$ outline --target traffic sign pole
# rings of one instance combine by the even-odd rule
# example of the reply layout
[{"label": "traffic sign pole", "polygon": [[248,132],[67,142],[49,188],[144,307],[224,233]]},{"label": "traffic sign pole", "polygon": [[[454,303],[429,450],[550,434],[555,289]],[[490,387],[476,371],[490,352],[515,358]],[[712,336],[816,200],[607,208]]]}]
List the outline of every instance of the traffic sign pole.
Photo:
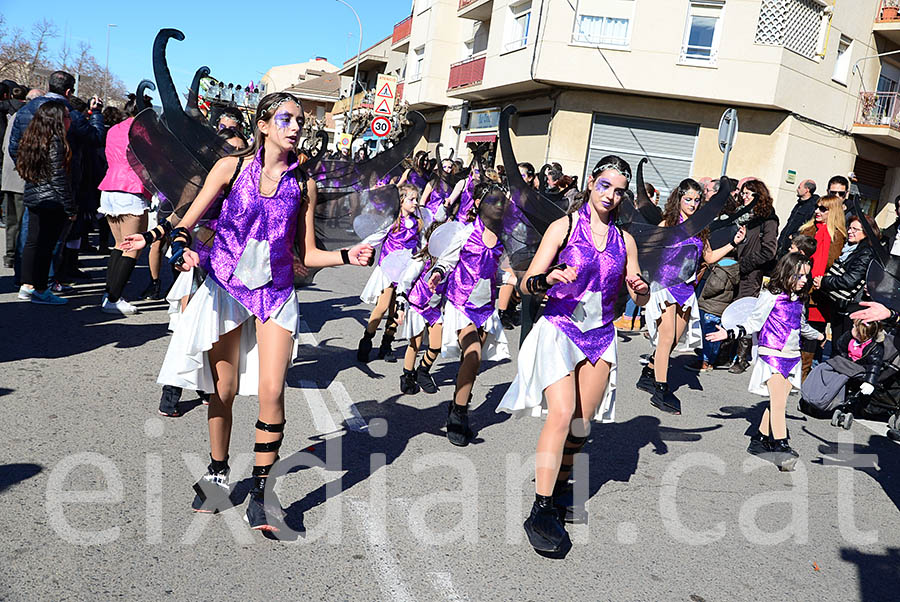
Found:
[{"label": "traffic sign pole", "polygon": [[736,109],[730,108],[724,112],[721,118],[718,133],[718,140],[720,149],[724,154],[721,173],[721,177],[725,176],[730,155],[738,129],[738,119]]}]

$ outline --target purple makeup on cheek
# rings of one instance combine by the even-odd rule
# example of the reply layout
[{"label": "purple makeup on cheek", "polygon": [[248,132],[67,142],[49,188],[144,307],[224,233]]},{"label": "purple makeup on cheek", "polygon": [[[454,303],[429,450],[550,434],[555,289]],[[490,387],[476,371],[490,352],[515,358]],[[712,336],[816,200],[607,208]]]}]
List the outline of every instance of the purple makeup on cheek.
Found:
[{"label": "purple makeup on cheek", "polygon": [[276,125],[279,129],[287,129],[290,125],[292,117],[290,113],[285,112],[281,112],[276,114],[274,118]]},{"label": "purple makeup on cheek", "polygon": [[598,191],[603,191],[609,188],[611,184],[607,179],[601,178],[596,181],[595,189]]}]

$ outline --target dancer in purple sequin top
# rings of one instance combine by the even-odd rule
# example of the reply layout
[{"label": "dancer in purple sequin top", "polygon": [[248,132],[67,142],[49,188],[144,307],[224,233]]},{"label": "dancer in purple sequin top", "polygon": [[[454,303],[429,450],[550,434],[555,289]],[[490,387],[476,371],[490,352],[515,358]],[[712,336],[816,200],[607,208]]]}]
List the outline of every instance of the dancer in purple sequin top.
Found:
[{"label": "dancer in purple sequin top", "polygon": [[465,186],[465,180],[457,181],[454,173],[455,165],[451,159],[445,159],[441,162],[440,171],[432,179],[425,188],[422,197],[425,208],[429,210],[434,217],[435,221],[445,221],[449,218],[448,211],[450,203],[461,193]]},{"label": "dancer in purple sequin top", "polygon": [[[329,252],[316,248],[314,236],[315,185],[300,175],[293,151],[303,124],[303,111],[290,94],[278,93],[265,96],[258,105],[254,145],[239,155],[246,159],[221,211],[210,257],[210,274],[188,304],[169,345],[159,382],[211,392],[208,411],[211,462],[207,474],[194,487],[196,494],[192,507],[196,512],[216,512],[229,508],[228,459],[234,397],[238,394],[259,394],[259,410],[256,432],[254,484],[249,497],[246,517],[252,529],[278,531],[282,510],[272,494],[268,476],[278,456],[285,423],[284,382],[293,351],[294,337],[299,336],[299,311],[293,289],[292,246],[299,229],[302,261],[307,267],[325,267],[345,264],[366,265],[373,254],[370,245],[358,245],[350,250]],[[232,178],[239,164],[238,156],[218,160],[173,236],[173,248],[190,242],[189,232]],[[187,248],[178,267],[185,270],[198,266],[199,254]]]},{"label": "dancer in purple sequin top", "polygon": [[374,336],[382,319],[387,315],[387,322],[377,357],[392,363],[396,361],[392,347],[398,325],[396,321],[396,284],[381,267],[386,257],[406,249],[408,257],[419,248],[421,235],[424,228],[423,220],[418,216],[419,200],[419,189],[409,184],[403,184],[399,189],[401,204],[398,217],[387,230],[375,234],[364,241],[376,246],[381,245],[381,251],[378,262],[364,288],[360,296],[363,302],[375,304],[357,349],[357,360],[363,363],[368,362]]},{"label": "dancer in purple sequin top", "polygon": [[517,376],[498,406],[497,411],[540,416],[543,409],[548,413],[537,444],[535,505],[524,527],[531,543],[539,552],[554,553],[563,548],[567,535],[560,519],[560,513],[572,519],[575,514],[585,514],[571,499],[566,498],[573,459],[587,440],[591,418],[607,421],[614,420],[616,369],[617,364],[614,320],[614,305],[624,284],[636,304],[644,305],[649,297],[649,286],[641,279],[634,239],[615,225],[618,206],[629,184],[631,170],[626,162],[614,155],[601,159],[588,181],[589,197],[576,213],[556,221],[548,228],[523,280],[522,293],[548,296],[545,312],[526,337],[519,354]]},{"label": "dancer in purple sequin top", "polygon": [[[706,241],[706,232],[697,237],[691,237],[670,250],[672,257],[678,260],[660,262],[662,271],[672,270],[679,274],[690,274],[686,280],[659,291],[653,291],[644,314],[655,351],[652,360],[643,370],[636,387],[651,393],[650,404],[666,413],[681,414],[681,402],[668,391],[668,369],[671,352],[680,341],[682,348],[700,347],[701,334],[697,301],[695,293],[695,278],[701,263],[714,264],[731,252],[746,234],[742,226],[733,241],[713,251]],[[702,186],[692,179],[685,179],[672,192],[664,208],[664,220],[659,226],[672,227],[690,218],[702,203]],[[692,265],[685,266],[684,246],[693,247],[696,251],[691,256],[695,258]],[[665,281],[670,283],[673,279],[664,273]]]},{"label": "dancer in purple sequin top", "polygon": [[757,433],[752,436],[748,452],[755,455],[764,455],[783,470],[792,470],[798,456],[788,445],[785,413],[787,400],[791,387],[800,387],[800,338],[823,341],[825,336],[806,323],[804,316],[804,302],[808,297],[811,286],[811,261],[802,253],[789,253],[780,259],[766,288],[759,294],[752,312],[737,328],[726,331],[720,326],[706,337],[711,342],[736,339],[755,333],[755,362],[749,387],[750,392],[769,397],[769,407],[765,410]]}]

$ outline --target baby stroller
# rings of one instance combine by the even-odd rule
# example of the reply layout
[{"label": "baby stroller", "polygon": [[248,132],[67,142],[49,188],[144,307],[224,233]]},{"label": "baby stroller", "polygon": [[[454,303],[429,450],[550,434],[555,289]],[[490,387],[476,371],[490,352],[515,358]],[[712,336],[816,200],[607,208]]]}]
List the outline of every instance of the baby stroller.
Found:
[{"label": "baby stroller", "polygon": [[884,361],[874,390],[870,396],[863,396],[859,390],[864,372],[863,368],[845,357],[837,356],[817,365],[810,373],[801,387],[800,411],[808,415],[819,418],[830,418],[833,426],[849,429],[855,416],[887,421],[890,428],[898,431],[900,438],[900,338],[896,331],[886,331],[884,341]]}]

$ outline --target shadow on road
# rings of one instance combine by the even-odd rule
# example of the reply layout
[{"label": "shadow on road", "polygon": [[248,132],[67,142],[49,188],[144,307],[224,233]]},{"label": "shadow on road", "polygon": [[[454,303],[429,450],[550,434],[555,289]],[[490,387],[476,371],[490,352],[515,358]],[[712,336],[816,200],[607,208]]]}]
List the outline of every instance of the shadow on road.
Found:
[{"label": "shadow on road", "polygon": [[897,585],[900,581],[900,548],[888,548],[886,554],[868,554],[852,548],[841,548],[841,560],[857,565],[859,600],[863,602],[881,602],[885,600],[896,599],[897,593]]},{"label": "shadow on road", "polygon": [[6,464],[0,465],[0,494],[4,491],[15,484],[33,477],[42,471],[43,467],[37,464],[27,463],[16,463],[14,464]]}]

